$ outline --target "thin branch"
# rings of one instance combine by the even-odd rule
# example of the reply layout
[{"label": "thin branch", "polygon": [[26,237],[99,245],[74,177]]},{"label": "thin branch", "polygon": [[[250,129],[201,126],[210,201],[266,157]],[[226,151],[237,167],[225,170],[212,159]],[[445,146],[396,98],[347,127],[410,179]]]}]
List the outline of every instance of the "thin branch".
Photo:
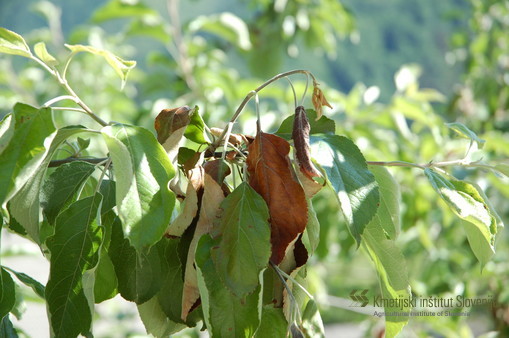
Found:
[{"label": "thin branch", "polygon": [[52,68],[47,65],[40,59],[34,56],[30,58],[39,64],[58,80],[59,83],[67,92],[73,99],[74,102],[82,108],[88,116],[89,116],[102,126],[107,126],[108,124],[98,116],[94,114],[90,108],[85,104],[69,85],[66,79],[60,75],[60,74],[57,70]]},{"label": "thin branch", "polygon": [[63,107],[51,107],[52,110],[61,111],[74,111],[84,113],[86,113],[86,111],[81,108]]},{"label": "thin branch", "polygon": [[57,102],[64,100],[70,100],[76,103],[75,97],[68,95],[61,95],[63,96],[59,96],[52,99],[43,104],[44,107],[48,107]]},{"label": "thin branch", "polygon": [[369,165],[386,166],[390,166],[409,167],[416,167],[421,169],[425,169],[426,166],[424,166],[417,164],[409,162],[399,161],[390,161],[386,162],[382,161],[367,161],[365,162]]},{"label": "thin branch", "polygon": [[[266,87],[272,83],[282,78],[295,74],[307,74],[312,78],[314,83],[316,82],[316,79],[312,73],[306,70],[298,69],[299,70],[294,70],[278,74],[265,82],[261,85],[255,89],[249,92],[239,106],[234,114],[230,120],[231,123],[234,123],[246,105],[251,99],[254,96]],[[224,129],[222,134],[218,137],[214,143],[210,145],[210,149],[216,149],[219,145],[223,139],[226,133],[226,129]]]},{"label": "thin branch", "polygon": [[76,161],[80,161],[87,162],[93,164],[101,164],[103,161],[105,165],[109,158],[93,158],[73,157],[69,157],[64,159],[58,160],[53,160],[49,163],[48,167],[57,167],[67,163],[75,162]]},{"label": "thin branch", "polygon": [[455,160],[436,162],[431,162],[424,164],[418,164],[409,162],[401,161],[365,161],[369,165],[386,166],[409,167],[413,167],[423,169],[429,168],[433,168],[438,169],[444,167],[456,166],[469,167],[473,167],[489,169],[493,169],[492,166],[480,163],[480,160],[478,161],[469,162],[463,159],[459,160]]}]

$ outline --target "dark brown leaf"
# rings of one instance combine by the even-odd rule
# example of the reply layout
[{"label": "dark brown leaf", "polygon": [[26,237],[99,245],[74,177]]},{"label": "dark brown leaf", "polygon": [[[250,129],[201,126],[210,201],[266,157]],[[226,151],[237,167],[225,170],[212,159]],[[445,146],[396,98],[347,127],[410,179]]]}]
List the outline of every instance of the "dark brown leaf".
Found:
[{"label": "dark brown leaf", "polygon": [[190,114],[192,110],[187,105],[182,107],[162,110],[156,118],[155,121],[154,126],[157,133],[157,139],[166,151],[171,161],[174,162],[178,153],[179,144],[183,137],[187,126],[191,122]]},{"label": "dark brown leaf", "polygon": [[279,264],[283,258],[287,247],[298,235],[304,231],[307,221],[307,204],[304,191],[293,173],[288,155],[290,147],[287,141],[275,135],[259,132],[254,141],[249,147],[249,154],[247,158],[247,166],[249,174],[249,185],[264,198],[269,208],[271,228],[272,255],[271,260],[274,264]]},{"label": "dark brown leaf", "polygon": [[295,110],[295,116],[293,125],[292,138],[294,140],[294,144],[297,161],[302,172],[307,176],[312,179],[312,177],[320,177],[321,175],[312,163],[310,153],[309,138],[310,126],[304,106],[298,106]]},{"label": "dark brown leaf", "polygon": [[157,139],[160,144],[164,144],[171,135],[173,133],[177,130],[187,126],[190,122],[190,113],[191,109],[187,106],[183,106],[178,108],[168,109],[163,109],[158,115],[155,120],[154,125],[155,129],[157,133]]}]

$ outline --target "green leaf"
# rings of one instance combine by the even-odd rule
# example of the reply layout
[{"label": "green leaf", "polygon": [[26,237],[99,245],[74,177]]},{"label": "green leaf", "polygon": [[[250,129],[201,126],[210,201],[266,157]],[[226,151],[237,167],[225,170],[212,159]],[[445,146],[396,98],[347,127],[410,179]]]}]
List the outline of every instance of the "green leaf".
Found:
[{"label": "green leaf", "polygon": [[122,80],[122,88],[127,80],[128,73],[136,66],[136,61],[128,61],[124,60],[119,57],[108,51],[96,48],[91,46],[79,45],[70,45],[66,44],[65,46],[74,54],[81,52],[87,52],[95,55],[102,56],[115,71],[119,76]]},{"label": "green leaf", "polygon": [[[387,239],[382,224],[386,221],[391,221],[378,213],[371,222],[366,227],[362,236],[364,245],[377,270],[382,293],[382,298],[387,299],[411,299],[410,287],[409,285],[405,260],[400,250],[395,244],[393,240]],[[394,337],[401,331],[408,321],[409,316],[385,316],[386,326],[386,337]],[[402,307],[394,306],[385,306],[385,312],[410,312],[412,307],[402,305]]]},{"label": "green leaf", "polygon": [[9,143],[14,133],[14,120],[12,114],[7,114],[0,122],[0,154],[5,150]]},{"label": "green leaf", "polygon": [[86,335],[90,329],[92,316],[90,307],[84,291],[82,278],[86,271],[95,267],[99,258],[98,251],[102,241],[103,231],[97,221],[99,216],[99,210],[102,198],[99,194],[74,202],[67,209],[60,213],[55,222],[55,234],[46,241],[47,245],[51,254],[49,280],[46,287],[46,297],[53,336],[76,336],[80,334]]},{"label": "green leaf", "polygon": [[[311,109],[306,109],[306,113],[310,124],[310,134],[335,134],[335,122],[327,117],[322,115],[320,119],[316,120],[317,114],[315,110]],[[286,139],[291,139],[292,135],[293,126],[295,115],[293,114],[282,122],[279,129],[274,133]]]},{"label": "green leaf", "polygon": [[40,244],[41,240],[39,234],[39,220],[40,194],[41,188],[47,169],[48,164],[60,145],[69,137],[78,133],[90,131],[82,126],[70,126],[58,130],[56,135],[52,142],[49,150],[35,175],[30,178],[16,195],[11,199],[9,207],[12,216],[20,223],[30,236],[36,243]]},{"label": "green leaf", "polygon": [[103,215],[115,207],[116,203],[116,185],[115,181],[106,179],[101,182],[101,183],[99,191],[103,196],[103,202],[101,208],[101,214]]},{"label": "green leaf", "polygon": [[41,284],[41,283],[29,276],[24,273],[21,273],[9,268],[5,267],[4,268],[12,273],[23,283],[29,287],[39,296],[44,299],[45,297],[45,286]]},{"label": "green leaf", "polygon": [[218,15],[200,16],[189,24],[189,30],[192,32],[196,32],[200,30],[212,33],[228,41],[243,50],[249,50],[252,46],[249,34],[249,30],[245,22],[237,16],[229,12],[224,12]]},{"label": "green leaf", "polygon": [[275,337],[286,337],[288,324],[284,316],[282,308],[276,308],[271,304],[269,305],[264,305],[262,309],[262,316],[261,320],[260,325],[257,330],[255,336],[256,338]]},{"label": "green leaf", "polygon": [[199,144],[209,143],[211,142],[205,133],[205,124],[203,120],[198,111],[198,107],[195,106],[191,114],[190,122],[187,126],[184,135],[188,139]]},{"label": "green leaf", "polygon": [[235,296],[225,287],[217,273],[210,255],[212,248],[215,244],[214,240],[208,235],[201,236],[201,238],[197,248],[195,261],[197,266],[198,282],[202,304],[205,322],[209,331],[212,336],[223,337],[252,337],[260,323],[261,314],[258,309],[261,285],[252,293],[241,299]]},{"label": "green leaf", "polygon": [[13,111],[14,125],[14,133],[8,145],[0,155],[0,202],[2,206],[17,193],[30,178],[36,173],[49,150],[51,143],[56,134],[56,130],[52,120],[51,109],[47,108],[38,109],[18,102],[14,107]]},{"label": "green leaf", "polygon": [[9,315],[5,315],[1,320],[0,325],[0,337],[9,338],[18,338],[18,335],[12,324],[12,323],[9,318]]},{"label": "green leaf", "polygon": [[101,250],[99,262],[98,263],[95,272],[94,295],[95,303],[100,303],[106,300],[113,298],[117,293],[117,287],[118,283],[117,278],[115,272],[114,266],[107,252],[104,247]]},{"label": "green leaf", "polygon": [[67,163],[60,166],[50,175],[42,187],[41,204],[44,212],[50,224],[53,224],[60,211],[64,209],[72,200],[74,195],[78,192],[86,180],[95,170],[95,166],[89,163],[80,161],[74,161],[76,162]]},{"label": "green leaf", "polygon": [[360,243],[361,235],[367,223],[372,219],[376,212],[380,201],[378,185],[373,174],[368,170],[364,156],[353,142],[345,137],[334,135],[310,136],[311,146],[311,155],[325,172],[327,181],[336,193],[341,209],[349,227],[350,231],[359,245]]},{"label": "green leaf", "polygon": [[168,187],[168,183],[175,173],[166,153],[152,133],[141,127],[119,124],[102,128],[102,132],[113,161],[114,174],[117,182],[116,191],[116,198],[118,211],[126,237],[137,250],[153,245],[161,239],[169,223],[175,202],[175,197]]},{"label": "green leaf", "polygon": [[454,131],[461,137],[474,141],[478,144],[478,148],[480,149],[484,146],[485,140],[479,138],[476,133],[471,130],[463,124],[458,122],[455,122],[451,123],[446,123],[446,126]]},{"label": "green leaf", "polygon": [[138,306],[138,310],[142,321],[146,329],[147,333],[151,334],[155,337],[167,337],[187,327],[185,324],[178,323],[174,322],[167,317],[163,311],[158,301],[157,297],[153,297],[148,301]]},{"label": "green leaf", "polygon": [[110,20],[115,19],[130,17],[140,17],[148,15],[157,15],[158,13],[151,8],[142,3],[138,1],[133,1],[111,0],[113,1],[108,1],[105,5],[97,9],[94,13],[91,20],[95,23],[99,23]]},{"label": "green leaf", "polygon": [[302,330],[307,337],[325,337],[323,322],[318,309],[317,305],[313,299],[310,299],[307,304],[304,310],[302,317]]},{"label": "green leaf", "polygon": [[162,280],[160,255],[157,246],[155,246],[149,249],[135,250],[124,237],[121,224],[118,218],[113,222],[112,229],[111,241],[108,253],[113,264],[118,281],[118,290],[124,299],[141,304],[147,301],[155,295],[161,287]]},{"label": "green leaf", "polygon": [[47,65],[51,67],[57,66],[59,62],[48,52],[46,46],[44,42],[38,42],[34,47],[34,51],[37,57],[38,57]]},{"label": "green leaf", "polygon": [[219,276],[232,293],[241,298],[252,292],[259,284],[259,273],[267,267],[271,252],[269,216],[268,208],[263,198],[252,189],[247,182],[243,182],[230,194],[222,201],[220,209],[223,210],[215,226],[220,235],[218,247],[213,250],[212,257]]},{"label": "green leaf", "polygon": [[320,224],[317,218],[316,213],[310,200],[308,200],[308,222],[302,236],[302,241],[309,255],[312,255],[316,249],[319,243],[320,235]]},{"label": "green leaf", "polygon": [[182,263],[178,253],[179,239],[174,237],[173,239],[169,239],[166,246],[163,260],[166,265],[166,274],[163,278],[163,285],[158,295],[159,302],[163,310],[170,320],[177,322],[182,322],[181,315],[182,308],[183,278],[183,267],[186,262]]},{"label": "green leaf", "polygon": [[380,193],[380,205],[378,211],[378,215],[385,221],[381,224],[387,235],[390,239],[396,239],[400,231],[400,211],[399,207],[400,201],[400,190],[399,185],[387,169],[381,166],[368,166],[369,170],[373,173],[378,184]]},{"label": "green leaf", "polygon": [[9,273],[2,267],[0,267],[0,318],[2,318],[8,314],[11,311],[15,304],[16,299],[15,294],[15,285],[13,280]]},{"label": "green leaf", "polygon": [[80,137],[77,137],[77,142],[79,147],[79,151],[81,151],[85,150],[89,147],[90,143],[90,139],[84,139]]},{"label": "green leaf", "polygon": [[31,51],[30,51],[29,47],[21,35],[2,27],[0,27],[0,53],[10,54],[14,55],[18,55],[30,58],[32,57]]},{"label": "green leaf", "polygon": [[495,236],[497,232],[497,215],[490,212],[491,207],[475,186],[464,181],[454,180],[448,180],[431,169],[427,167],[424,171],[432,186],[439,195],[457,216],[475,226],[477,230],[472,229],[472,227],[466,228],[471,248],[481,264],[482,268],[490,260],[494,253],[494,248]]}]

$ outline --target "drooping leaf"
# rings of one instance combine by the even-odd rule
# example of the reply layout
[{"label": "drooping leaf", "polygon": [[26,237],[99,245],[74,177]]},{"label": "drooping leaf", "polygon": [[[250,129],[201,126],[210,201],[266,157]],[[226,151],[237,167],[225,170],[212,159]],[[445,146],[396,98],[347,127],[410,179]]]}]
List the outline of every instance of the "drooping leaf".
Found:
[{"label": "drooping leaf", "polygon": [[255,338],[274,337],[286,337],[288,324],[284,316],[283,312],[281,308],[276,308],[271,304],[263,306],[262,311],[262,316],[260,324],[255,334]]},{"label": "drooping leaf", "polygon": [[103,196],[103,202],[101,208],[101,214],[103,215],[112,209],[116,204],[116,182],[112,180],[104,179],[101,183],[99,191]]},{"label": "drooping leaf", "polygon": [[2,318],[8,314],[12,309],[14,307],[16,298],[15,295],[15,285],[13,280],[9,273],[2,267],[0,267],[0,318]]},{"label": "drooping leaf", "polygon": [[380,201],[378,186],[374,176],[368,169],[364,157],[355,144],[348,138],[336,135],[311,136],[311,152],[313,157],[325,172],[327,180],[336,193],[342,211],[351,232],[359,245],[360,237],[367,223],[372,219],[376,212]]},{"label": "drooping leaf", "polygon": [[220,235],[218,247],[213,249],[212,256],[218,275],[231,292],[241,299],[259,286],[259,273],[267,267],[271,253],[269,215],[269,211],[265,202],[247,183],[243,182],[222,202],[220,207],[221,213],[215,226],[215,236]]},{"label": "drooping leaf", "polygon": [[14,328],[12,323],[9,318],[9,315],[5,315],[0,321],[0,336],[6,338],[17,338],[19,337],[15,329]]},{"label": "drooping leaf", "polygon": [[229,12],[224,12],[218,15],[200,16],[190,23],[189,28],[193,33],[200,30],[209,32],[217,35],[243,50],[248,50],[252,47],[249,34],[249,30],[245,22],[237,16]]},{"label": "drooping leaf", "polygon": [[118,291],[124,299],[140,304],[144,303],[154,296],[161,289],[162,266],[158,244],[148,249],[135,250],[124,236],[120,222],[117,218],[112,225],[112,232],[110,246],[108,252],[114,267],[118,282]]},{"label": "drooping leaf", "polygon": [[36,173],[49,150],[52,141],[55,136],[56,130],[52,120],[51,109],[47,108],[38,109],[18,102],[13,108],[14,132],[8,145],[0,155],[0,202],[3,206],[16,193],[20,190],[27,181]]},{"label": "drooping leaf", "polygon": [[241,299],[235,296],[225,287],[217,273],[210,255],[211,250],[213,250],[214,240],[208,235],[203,235],[199,243],[196,252],[196,261],[198,276],[198,282],[202,303],[205,322],[209,331],[212,336],[223,337],[252,337],[260,323],[261,311],[259,311],[259,301],[261,285],[252,293]]},{"label": "drooping leaf", "polygon": [[39,236],[39,219],[40,197],[40,192],[47,169],[51,159],[60,146],[66,139],[75,134],[90,131],[82,126],[70,126],[58,130],[56,135],[52,142],[49,150],[36,173],[30,178],[16,195],[11,199],[9,207],[12,216],[20,223],[30,236],[36,243],[41,243]]},{"label": "drooping leaf", "polygon": [[199,291],[197,281],[197,277],[195,265],[195,253],[198,242],[202,235],[212,232],[211,231],[222,201],[224,200],[224,194],[218,182],[212,178],[209,174],[205,173],[203,184],[203,196],[199,216],[191,243],[190,243],[185,270],[182,304],[182,311],[181,318],[185,321],[191,309],[199,297]]},{"label": "drooping leaf", "polygon": [[166,151],[172,163],[174,163],[178,154],[179,148],[183,140],[182,139],[187,127],[191,121],[190,115],[192,111],[188,106],[177,107],[179,108],[167,109],[163,109],[158,115],[155,120],[154,125],[157,135],[157,139]]},{"label": "drooping leaf", "polygon": [[53,224],[59,212],[67,205],[71,202],[72,198],[81,187],[85,181],[95,170],[95,166],[89,163],[80,161],[76,161],[59,166],[48,178],[42,188],[41,203],[45,214],[50,223]]},{"label": "drooping leaf", "polygon": [[305,195],[307,199],[310,199],[315,195],[326,185],[326,181],[323,177],[319,179],[323,182],[321,183],[320,183],[311,178],[310,178],[306,175],[300,170],[295,170],[296,175],[304,191]]},{"label": "drooping leaf", "polygon": [[106,300],[113,298],[117,294],[117,290],[118,282],[115,271],[114,266],[107,252],[104,247],[101,250],[100,257],[99,261],[95,270],[94,297],[95,303],[100,303]]},{"label": "drooping leaf", "polygon": [[310,200],[308,200],[308,222],[302,236],[302,240],[303,244],[310,255],[314,253],[319,243],[320,235],[320,225],[316,213]]},{"label": "drooping leaf", "polygon": [[58,61],[48,52],[46,46],[44,42],[38,42],[34,47],[34,51],[37,57],[38,57],[46,64],[51,67],[58,65]]},{"label": "drooping leaf", "polygon": [[84,291],[82,278],[86,271],[92,268],[97,264],[99,257],[98,251],[102,240],[103,232],[98,222],[99,216],[99,209],[102,198],[101,194],[96,195],[79,200],[73,203],[57,217],[55,224],[55,234],[46,241],[47,245],[51,253],[50,266],[50,275],[45,294],[49,310],[52,333],[56,336],[75,336],[88,333],[90,329],[92,320],[91,309]]},{"label": "drooping leaf", "polygon": [[287,141],[275,135],[259,132],[254,141],[249,147],[249,154],[246,161],[249,174],[249,183],[254,190],[263,197],[269,208],[271,228],[271,236],[272,252],[271,261],[275,264],[280,263],[284,256],[287,247],[298,235],[304,231],[307,221],[307,205],[304,190],[294,176],[288,156],[290,147]]},{"label": "drooping leaf", "polygon": [[140,317],[144,325],[147,332],[155,337],[168,337],[173,334],[187,327],[185,324],[178,323],[174,322],[166,316],[161,307],[156,296],[146,302],[137,306]]},{"label": "drooping leaf", "polygon": [[[424,171],[433,188],[457,216],[475,226],[477,230],[468,227],[466,231],[471,244],[471,248],[483,267],[493,255],[495,251],[494,246],[497,229],[497,218],[490,211],[490,206],[485,200],[478,190],[471,184],[464,181],[454,180],[449,180],[427,167]],[[480,241],[484,242],[482,245]]]},{"label": "drooping leaf", "polygon": [[[289,279],[286,281],[288,288],[282,286],[283,292],[283,311],[285,318],[289,321],[294,318],[296,313],[302,313],[308,300],[307,294],[297,285],[293,282],[295,281],[305,288],[307,285],[307,280],[305,279],[306,273],[305,267],[299,267],[292,270],[294,271],[286,270],[293,280]],[[289,295],[288,290],[291,290],[293,297]]]},{"label": "drooping leaf", "polygon": [[118,211],[126,237],[137,250],[153,245],[160,240],[170,222],[171,215],[175,202],[175,197],[168,187],[168,183],[174,175],[174,170],[163,148],[149,131],[141,127],[121,124],[116,124],[102,129],[102,133],[105,139],[113,161],[114,174],[116,179],[116,198]]},{"label": "drooping leaf", "polygon": [[[335,134],[335,122],[327,117],[323,116],[317,119],[317,114],[315,110],[309,109],[305,110],[310,128],[309,135],[318,134]],[[293,127],[295,116],[294,114],[284,120],[281,124],[279,128],[276,132],[277,135],[282,137],[286,139],[290,139],[292,134]]]},{"label": "drooping leaf", "polygon": [[304,107],[298,106],[295,110],[295,114],[292,134],[292,138],[294,142],[295,153],[296,159],[299,165],[300,171],[311,179],[314,177],[321,177],[321,174],[317,170],[311,160],[310,153],[309,137],[310,131],[310,126]]},{"label": "drooping leaf", "polygon": [[65,46],[75,54],[81,52],[85,52],[100,56],[104,58],[107,62],[115,71],[122,81],[122,88],[127,80],[128,73],[136,66],[136,61],[128,61],[124,60],[119,57],[108,51],[96,48],[91,46],[81,45],[72,45],[66,44]]},{"label": "drooping leaf", "polygon": [[188,176],[188,185],[186,191],[186,197],[184,201],[181,205],[181,210],[179,214],[169,226],[165,234],[166,235],[180,237],[191,224],[198,213],[199,198],[198,193],[202,193],[204,177],[204,172],[202,167],[197,167],[189,171]]},{"label": "drooping leaf", "polygon": [[326,106],[332,109],[333,108],[330,104],[326,99],[321,89],[319,88],[318,83],[314,82],[313,87],[312,102],[315,109],[317,113],[317,119],[319,119],[322,115],[322,106]]},{"label": "drooping leaf", "polygon": [[190,122],[187,127],[185,131],[184,136],[188,139],[199,144],[209,143],[211,142],[207,136],[205,132],[205,124],[203,120],[198,111],[198,107],[196,105],[191,112],[190,118]]},{"label": "drooping leaf", "polygon": [[[383,214],[377,214],[373,219],[366,227],[362,236],[364,245],[368,253],[374,264],[379,276],[382,298],[398,300],[401,299],[411,299],[411,295],[406,266],[404,257],[399,249],[395,244],[393,240],[387,239],[382,224],[386,221],[391,221]],[[386,326],[385,333],[387,337],[395,337],[403,328],[408,322],[409,316],[399,316],[385,315]],[[385,306],[385,313],[406,312],[411,312],[411,306],[403,304],[400,306]]]},{"label": "drooping leaf", "polygon": [[30,58],[32,55],[29,47],[21,35],[2,27],[0,27],[0,53],[10,54],[14,55],[18,55]]},{"label": "drooping leaf", "polygon": [[24,273],[21,273],[9,268],[5,267],[3,267],[12,273],[23,283],[28,286],[39,296],[44,299],[45,297],[45,286],[33,278],[29,276]]},{"label": "drooping leaf", "polygon": [[157,295],[161,308],[169,319],[176,322],[182,322],[181,316],[183,287],[183,270],[185,262],[181,262],[178,252],[179,238],[170,238],[167,242],[163,257],[163,262],[166,266],[166,274],[163,278],[162,287]]},{"label": "drooping leaf", "polygon": [[322,319],[316,303],[313,299],[310,299],[307,304],[303,312],[302,319],[302,331],[306,337],[325,337],[324,327]]},{"label": "drooping leaf", "polygon": [[469,129],[468,127],[461,123],[457,122],[452,122],[454,123],[446,123],[446,126],[455,132],[461,137],[468,139],[477,143],[479,149],[480,149],[484,146],[485,140],[482,139],[478,137],[476,133]]},{"label": "drooping leaf", "polygon": [[378,184],[380,193],[380,205],[378,211],[379,216],[384,219],[382,226],[387,235],[392,239],[396,239],[400,231],[400,214],[399,210],[400,198],[400,190],[399,185],[385,167],[377,166],[368,166],[369,170],[373,173]]}]

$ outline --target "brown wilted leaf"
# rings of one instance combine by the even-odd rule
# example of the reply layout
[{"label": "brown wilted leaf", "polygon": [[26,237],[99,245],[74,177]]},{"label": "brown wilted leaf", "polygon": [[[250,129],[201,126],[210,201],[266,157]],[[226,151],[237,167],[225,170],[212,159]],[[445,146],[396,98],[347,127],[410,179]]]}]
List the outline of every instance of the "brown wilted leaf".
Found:
[{"label": "brown wilted leaf", "polygon": [[304,106],[298,106],[295,110],[295,115],[292,133],[292,138],[294,141],[295,152],[297,161],[302,172],[311,179],[314,177],[320,177],[321,175],[315,167],[311,160],[310,152],[309,139],[310,126]]},{"label": "brown wilted leaf", "polygon": [[249,154],[247,158],[247,167],[249,174],[249,183],[253,189],[259,193],[267,203],[270,215],[272,252],[271,261],[275,264],[279,264],[283,258],[287,247],[298,235],[304,231],[307,221],[307,204],[303,188],[299,183],[293,173],[288,155],[291,148],[287,141],[275,135],[259,132],[254,141],[249,147]]},{"label": "brown wilted leaf", "polygon": [[188,176],[188,185],[186,191],[186,197],[183,203],[180,213],[169,226],[165,234],[168,237],[180,237],[193,221],[198,211],[201,192],[200,192],[203,187],[204,175],[204,169],[200,166],[189,171]]},{"label": "brown wilted leaf", "polygon": [[221,188],[217,181],[209,174],[205,172],[204,179],[204,190],[197,225],[189,248],[185,270],[182,304],[182,309],[181,318],[185,321],[189,313],[192,309],[199,297],[199,292],[197,280],[197,273],[194,263],[196,250],[200,237],[206,233],[210,233],[221,203],[225,197]]},{"label": "brown wilted leaf", "polygon": [[155,120],[154,125],[157,135],[157,139],[167,152],[173,163],[178,153],[179,143],[183,136],[187,126],[190,122],[190,114],[192,110],[187,106],[183,106],[178,108],[168,109],[163,109],[158,115]]},{"label": "brown wilted leaf", "polygon": [[297,169],[296,174],[296,175],[304,190],[306,198],[309,199],[311,198],[322,189],[325,184],[325,179],[324,181],[324,185],[321,184],[312,179],[305,175],[302,171],[298,170]]},{"label": "brown wilted leaf", "polygon": [[321,89],[319,88],[318,83],[314,83],[314,87],[313,91],[312,100],[313,105],[317,114],[317,116],[316,120],[318,120],[322,115],[322,106],[326,106],[332,109],[333,108],[329,103],[325,97]]},{"label": "brown wilted leaf", "polygon": [[[243,135],[239,134],[235,134],[231,133],[229,137],[228,142],[236,146],[240,145],[244,140]],[[223,129],[212,127],[210,130],[212,134],[213,135],[217,137],[221,136],[222,132],[223,134]]]}]

